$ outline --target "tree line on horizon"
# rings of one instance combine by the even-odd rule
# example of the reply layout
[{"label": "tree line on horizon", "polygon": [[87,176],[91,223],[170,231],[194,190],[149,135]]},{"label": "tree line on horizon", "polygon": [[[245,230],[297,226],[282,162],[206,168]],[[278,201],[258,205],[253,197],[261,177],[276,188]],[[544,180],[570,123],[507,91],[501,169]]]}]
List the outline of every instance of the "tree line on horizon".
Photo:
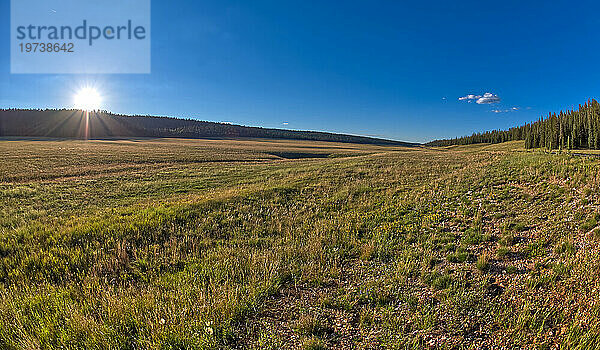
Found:
[{"label": "tree line on horizon", "polygon": [[78,139],[96,139],[141,137],[162,138],[253,138],[305,140],[350,143],[405,146],[416,146],[416,144],[370,137],[311,131],[303,131],[245,126],[180,118],[135,115],[131,116],[114,114],[107,111],[98,111],[90,112],[87,116],[82,110],[64,109],[0,109],[0,137],[40,137]]},{"label": "tree line on horizon", "polygon": [[493,144],[520,140],[525,142],[525,149],[542,148],[551,150],[558,149],[600,149],[600,103],[593,99],[582,105],[576,110],[549,114],[546,118],[541,118],[535,122],[504,130],[494,130],[451,139],[436,140],[427,144],[433,146],[467,145],[481,143],[489,143]]}]

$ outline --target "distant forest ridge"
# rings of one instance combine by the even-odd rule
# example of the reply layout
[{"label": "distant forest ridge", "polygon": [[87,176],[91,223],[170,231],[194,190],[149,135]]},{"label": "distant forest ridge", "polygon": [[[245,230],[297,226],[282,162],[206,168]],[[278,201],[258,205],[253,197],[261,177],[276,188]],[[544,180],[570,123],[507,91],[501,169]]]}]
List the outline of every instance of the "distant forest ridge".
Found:
[{"label": "distant forest ridge", "polygon": [[600,149],[600,105],[597,101],[592,99],[583,105],[580,105],[578,109],[559,113],[551,113],[547,118],[541,118],[535,122],[504,130],[495,130],[452,139],[438,140],[429,143],[426,145],[435,146],[464,145],[479,143],[500,143],[508,141],[525,140],[525,148],[530,149],[535,148],[558,149]]},{"label": "distant forest ridge", "polygon": [[0,109],[0,137],[40,137],[82,139],[95,139],[145,137],[187,138],[255,138],[304,140],[400,146],[415,146],[419,144],[376,138],[322,132],[289,130],[242,126],[238,125],[168,117],[145,116],[137,115],[131,116],[114,114],[106,111],[90,112],[87,118],[85,112],[79,110],[63,109],[59,110],[49,109],[44,110]]}]

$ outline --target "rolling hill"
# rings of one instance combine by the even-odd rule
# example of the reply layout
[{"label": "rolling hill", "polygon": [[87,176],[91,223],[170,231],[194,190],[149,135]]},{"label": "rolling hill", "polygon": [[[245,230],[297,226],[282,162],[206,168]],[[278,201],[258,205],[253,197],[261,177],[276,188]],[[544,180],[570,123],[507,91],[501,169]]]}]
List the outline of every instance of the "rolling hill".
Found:
[{"label": "rolling hill", "polygon": [[5,109],[0,111],[0,137],[41,137],[79,139],[94,139],[144,137],[188,138],[253,138],[305,140],[384,145],[409,146],[417,146],[418,144],[377,138],[322,132],[289,130],[242,126],[237,125],[168,117],[144,116],[131,116],[114,114],[106,111],[91,112],[88,119],[85,113],[79,110],[39,110]]}]

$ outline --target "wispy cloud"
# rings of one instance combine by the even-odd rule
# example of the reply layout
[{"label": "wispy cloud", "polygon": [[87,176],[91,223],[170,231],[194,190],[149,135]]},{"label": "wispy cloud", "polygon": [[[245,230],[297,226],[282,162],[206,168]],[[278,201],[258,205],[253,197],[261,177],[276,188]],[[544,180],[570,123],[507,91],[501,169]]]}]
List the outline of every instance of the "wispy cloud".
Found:
[{"label": "wispy cloud", "polygon": [[497,113],[502,113],[515,112],[521,109],[520,107],[513,107],[511,108],[502,110],[500,109],[496,109],[492,110],[492,112]]},{"label": "wispy cloud", "polygon": [[471,94],[461,97],[458,98],[459,101],[465,101],[471,104],[474,100],[477,104],[490,104],[499,103],[501,100],[499,96],[495,94],[487,92],[485,94],[481,95],[477,95]]},{"label": "wispy cloud", "polygon": [[463,97],[459,97],[458,100],[461,101],[467,101],[471,102],[473,100],[477,100],[481,98],[483,96],[479,95],[476,95],[470,94],[468,95]]}]

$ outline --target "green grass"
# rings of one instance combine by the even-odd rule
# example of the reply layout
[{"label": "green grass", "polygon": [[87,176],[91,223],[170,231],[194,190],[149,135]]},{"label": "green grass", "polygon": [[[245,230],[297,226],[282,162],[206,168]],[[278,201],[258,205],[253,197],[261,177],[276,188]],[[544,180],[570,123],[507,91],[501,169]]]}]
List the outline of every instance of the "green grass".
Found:
[{"label": "green grass", "polygon": [[484,271],[488,269],[489,267],[489,260],[486,254],[483,254],[478,257],[476,264],[477,269],[481,270],[479,271]]},{"label": "green grass", "polygon": [[[314,348],[533,348],[540,347],[589,348],[600,334],[597,281],[599,277],[597,217],[600,164],[596,159],[523,150],[518,143],[426,149],[289,141],[167,140],[118,141],[0,141],[4,164],[0,169],[0,349],[113,349]],[[284,154],[320,155],[312,158],[285,159]]]}]

